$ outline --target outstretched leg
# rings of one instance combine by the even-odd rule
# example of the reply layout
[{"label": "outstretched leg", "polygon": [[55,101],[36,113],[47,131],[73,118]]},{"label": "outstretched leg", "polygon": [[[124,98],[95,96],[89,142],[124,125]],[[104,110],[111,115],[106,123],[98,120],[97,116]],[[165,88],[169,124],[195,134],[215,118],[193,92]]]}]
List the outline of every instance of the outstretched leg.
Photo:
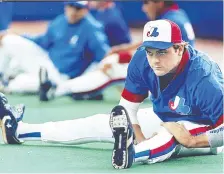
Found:
[{"label": "outstretched leg", "polygon": [[51,142],[65,144],[79,144],[93,142],[113,142],[112,134],[108,124],[109,120],[109,115],[105,114],[100,114],[89,117],[72,120],[70,120],[55,122],[49,122],[42,124],[31,124],[20,122],[18,127],[17,134],[19,139],[26,141],[35,140],[39,140],[47,142]]}]

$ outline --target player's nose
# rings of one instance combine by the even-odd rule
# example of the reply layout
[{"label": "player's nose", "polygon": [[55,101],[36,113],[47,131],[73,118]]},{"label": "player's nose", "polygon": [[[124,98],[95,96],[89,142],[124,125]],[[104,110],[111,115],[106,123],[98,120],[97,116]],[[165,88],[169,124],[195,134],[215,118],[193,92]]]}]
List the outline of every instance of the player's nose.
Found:
[{"label": "player's nose", "polygon": [[160,59],[158,57],[154,56],[152,56],[151,60],[154,65],[155,63],[155,65],[159,63],[160,63]]}]

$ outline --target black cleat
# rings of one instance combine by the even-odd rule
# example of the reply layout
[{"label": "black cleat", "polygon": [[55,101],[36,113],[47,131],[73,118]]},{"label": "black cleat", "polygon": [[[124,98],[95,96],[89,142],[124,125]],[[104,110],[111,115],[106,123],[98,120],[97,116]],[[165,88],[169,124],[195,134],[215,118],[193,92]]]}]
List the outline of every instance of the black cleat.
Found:
[{"label": "black cleat", "polygon": [[53,99],[53,96],[55,91],[55,87],[49,79],[48,77],[48,73],[46,69],[45,68],[41,68],[39,72],[39,78],[40,82],[39,91],[39,100],[42,101],[50,101],[48,100]]},{"label": "black cleat", "polygon": [[129,168],[131,167],[134,160],[134,153],[135,155],[134,146],[134,133],[131,122],[130,123],[129,117],[127,112],[123,106],[118,105],[112,109],[110,117],[110,125],[113,135],[115,139],[114,147],[112,157],[112,164],[115,169],[122,169]]},{"label": "black cleat", "polygon": [[23,104],[15,106],[15,107],[10,106],[4,94],[0,93],[0,126],[2,130],[2,134],[5,144],[21,144],[22,142],[17,137],[17,133],[16,133],[18,125],[18,122],[22,120],[24,114],[25,108],[25,107]]}]

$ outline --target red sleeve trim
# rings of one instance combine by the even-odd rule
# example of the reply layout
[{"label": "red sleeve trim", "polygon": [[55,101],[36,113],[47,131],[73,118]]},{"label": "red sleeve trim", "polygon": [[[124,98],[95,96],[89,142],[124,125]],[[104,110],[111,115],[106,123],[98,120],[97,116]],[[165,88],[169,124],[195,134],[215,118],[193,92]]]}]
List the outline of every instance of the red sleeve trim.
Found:
[{"label": "red sleeve trim", "polygon": [[132,57],[132,54],[130,52],[124,51],[122,52],[120,52],[118,53],[119,57],[119,63],[122,63],[120,64],[125,63],[129,63]]},{"label": "red sleeve trim", "polygon": [[122,93],[122,97],[127,100],[131,102],[137,103],[141,103],[144,99],[148,97],[148,94],[144,95],[134,94],[125,89],[124,89]]}]

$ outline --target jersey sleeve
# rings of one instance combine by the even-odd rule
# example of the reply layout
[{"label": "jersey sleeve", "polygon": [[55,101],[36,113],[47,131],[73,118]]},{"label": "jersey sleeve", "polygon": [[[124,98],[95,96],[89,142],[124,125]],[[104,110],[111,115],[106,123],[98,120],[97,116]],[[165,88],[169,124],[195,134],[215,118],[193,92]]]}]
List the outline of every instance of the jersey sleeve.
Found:
[{"label": "jersey sleeve", "polygon": [[127,100],[131,102],[137,102],[135,103],[141,102],[148,96],[148,92],[149,90],[147,86],[144,81],[139,69],[138,68],[135,62],[140,59],[141,61],[142,57],[141,58],[137,52],[132,59],[129,65],[128,70],[127,76],[126,78],[125,87],[122,93],[122,97]]},{"label": "jersey sleeve", "polygon": [[34,42],[38,45],[45,49],[48,49],[52,43],[53,41],[53,35],[52,33],[53,27],[51,23],[48,26],[47,31],[43,34],[36,36],[32,36],[24,35],[24,37]]},{"label": "jersey sleeve", "polygon": [[109,48],[107,37],[103,31],[104,30],[99,29],[95,29],[95,31],[91,32],[89,32],[89,36],[88,41],[89,48],[91,51],[93,55],[93,60],[97,62],[101,61],[109,51],[110,47]]},{"label": "jersey sleeve", "polygon": [[220,73],[218,73],[218,76],[212,75],[211,74],[205,77],[199,82],[195,91],[194,96],[196,101],[196,105],[198,106],[200,110],[202,115],[205,117],[209,117],[213,124],[213,127],[219,126],[223,121],[223,85],[221,81],[223,81],[223,79],[220,70]]}]

